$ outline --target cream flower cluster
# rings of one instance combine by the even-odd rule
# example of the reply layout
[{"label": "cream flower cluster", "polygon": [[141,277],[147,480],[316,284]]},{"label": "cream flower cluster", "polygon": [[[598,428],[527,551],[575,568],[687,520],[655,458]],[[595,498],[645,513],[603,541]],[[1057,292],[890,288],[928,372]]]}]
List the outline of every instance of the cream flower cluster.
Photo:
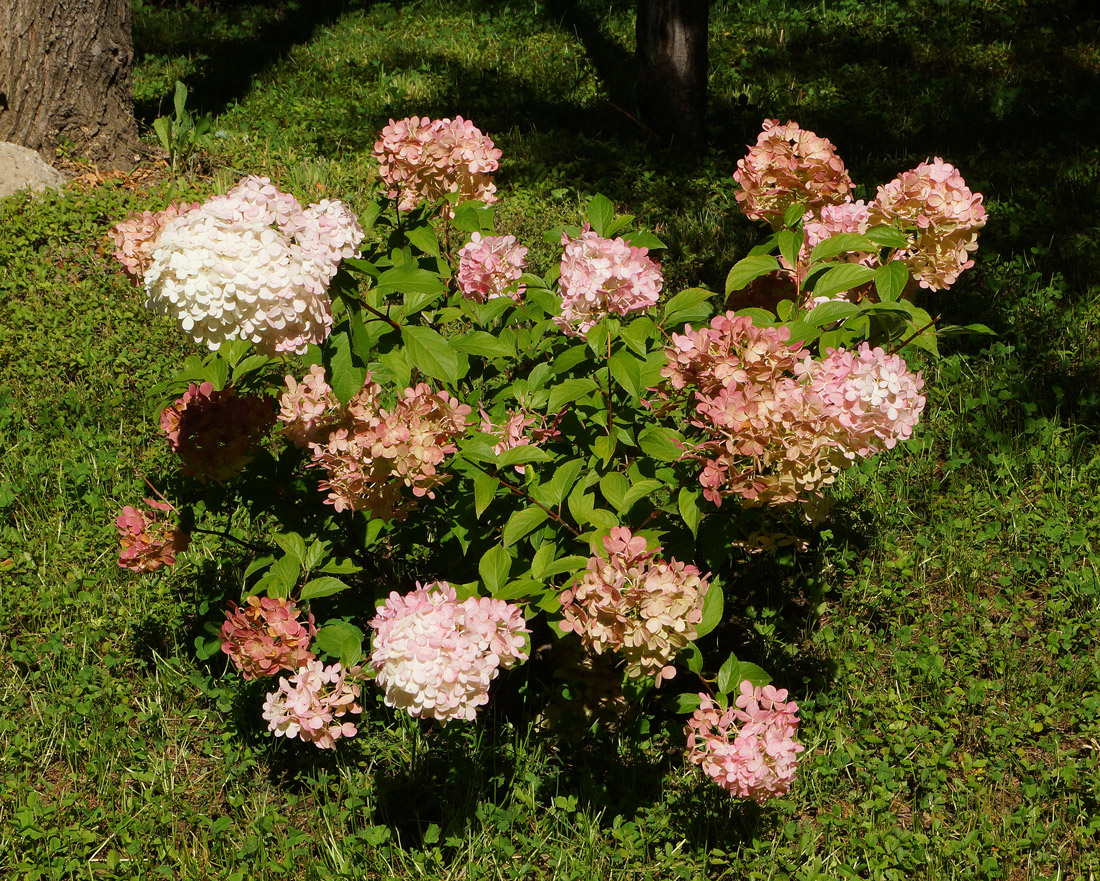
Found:
[{"label": "cream flower cluster", "polygon": [[[399,198],[398,209],[404,211],[411,210],[423,201],[434,203],[450,193],[457,193],[460,201],[477,200],[490,204],[497,201],[492,175],[498,168],[502,152],[471,122],[457,115],[454,120],[411,117],[398,121],[390,120],[373,147],[372,154],[380,163],[380,176],[390,188],[389,198]],[[443,211],[453,217],[453,208],[448,205]]]},{"label": "cream flower cluster", "polygon": [[459,604],[455,589],[446,582],[432,582],[403,596],[393,591],[370,624],[375,630],[371,660],[388,706],[404,710],[414,717],[433,718],[444,724],[456,720],[474,720],[478,708],[488,702],[488,688],[500,671],[528,658],[527,631],[521,610],[516,605],[484,597],[470,597]]},{"label": "cream flower cluster", "polygon": [[[155,514],[144,512],[126,505],[116,519],[121,548],[119,566],[139,572],[154,571],[162,566],[175,564],[176,554],[186,550],[190,543],[190,535],[177,528],[171,528],[158,521]],[[154,510],[165,512],[172,510],[170,504],[147,498],[143,501]]]},{"label": "cream flower cluster", "polygon": [[560,265],[561,315],[553,319],[566,334],[582,337],[607,314],[624,315],[629,312],[648,309],[656,304],[663,284],[660,266],[648,256],[648,248],[630,246],[620,237],[613,239],[604,238],[586,227],[577,238],[563,232],[562,242],[564,250]]},{"label": "cream flower cluster", "polygon": [[789,328],[756,328],[748,317],[729,312],[715,317],[708,327],[673,335],[657,396],[666,401],[688,392],[695,411],[690,424],[703,432],[703,440],[690,455],[702,460],[701,483],[705,497],[718,506],[726,495],[737,495],[748,503],[776,505],[811,501],[859,456],[868,456],[909,437],[923,410],[922,377],[909,372],[902,358],[864,344],[854,353],[832,349],[822,362],[815,361],[796,344],[791,345]]},{"label": "cream flower cluster", "polygon": [[914,169],[903,173],[887,185],[878,188],[878,196],[869,210],[873,224],[893,224],[910,233],[910,245],[897,254],[908,266],[921,287],[932,290],[944,289],[953,284],[964,270],[974,265],[971,255],[977,248],[978,231],[985,226],[987,219],[982,196],[971,191],[956,168],[938,157],[930,162],[922,162]]},{"label": "cream flower cluster", "polygon": [[627,675],[633,678],[655,675],[657,684],[676,675],[671,663],[676,654],[696,638],[696,625],[701,621],[703,601],[710,585],[696,567],[671,559],[666,561],[657,557],[660,548],[648,551],[644,537],[634,536],[626,527],[614,527],[604,541],[607,557],[592,556],[579,582],[562,593],[562,632],[575,632],[587,647],[598,654],[612,649],[625,656]]},{"label": "cream flower cluster", "polygon": [[171,220],[201,206],[200,202],[192,203],[172,203],[162,211],[154,212],[146,210],[134,214],[117,224],[109,231],[109,235],[116,245],[115,257],[122,265],[132,283],[141,286],[144,274],[149,265],[151,253],[164,226]]},{"label": "cream flower cluster", "polygon": [[144,275],[149,308],[172,317],[194,341],[216,351],[226,340],[249,340],[267,355],[288,352],[304,353],[308,345],[326,339],[332,326],[331,303],[326,291],[342,259],[356,255],[364,234],[353,214],[340,203],[325,201],[303,210],[295,198],[276,189],[267,178],[248,177],[224,196],[218,196],[163,225]]},{"label": "cream flower cluster", "polygon": [[785,212],[792,204],[801,203],[810,211],[816,213],[826,205],[843,203],[849,198],[852,182],[844,165],[831,142],[799,127],[797,123],[791,122],[781,125],[778,120],[765,120],[756,143],[745,157],[738,161],[734,178],[741,187],[736,196],[742,211],[749,219],[766,221],[776,227],[781,223]]},{"label": "cream flower cluster", "polygon": [[231,602],[221,629],[222,641],[221,649],[233,662],[245,680],[273,676],[281,670],[296,671],[316,658],[309,645],[317,630],[313,615],[309,612],[306,621],[299,620],[299,612],[295,602],[281,598],[249,596],[243,608]]},{"label": "cream flower cluster", "polygon": [[221,484],[237,475],[252,459],[252,448],[274,422],[272,399],[249,395],[239,398],[231,385],[216,392],[209,381],[199,385],[191,384],[187,392],[161,412],[160,423],[172,449],[181,458],[181,473],[202,480],[209,478]]},{"label": "cream flower cluster", "polygon": [[759,803],[788,792],[797,770],[798,754],[805,748],[794,740],[799,722],[797,703],[786,700],[788,693],[770,686],[754,687],[747,681],[741,683],[735,705],[722,712],[708,696],[700,693],[701,703],[686,727],[689,761],[702,767],[705,773],[734,797],[750,798]]},{"label": "cream flower cluster", "polygon": [[325,667],[321,661],[313,660],[308,662],[289,678],[280,677],[278,690],[269,693],[263,707],[263,717],[276,737],[296,738],[322,749],[332,749],[338,739],[355,736],[357,729],[353,721],[343,719],[349,713],[361,713],[359,702],[361,687],[358,681],[360,670],[357,666],[344,671],[339,663]]},{"label": "cream flower cluster", "polygon": [[300,385],[288,377],[288,392],[281,397],[279,419],[284,422],[289,436],[305,443],[313,454],[313,465],[324,469],[329,476],[319,484],[336,510],[367,510],[374,519],[403,519],[416,505],[405,497],[403,489],[410,489],[414,498],[435,498],[434,489],[449,478],[437,468],[457,447],[453,440],[466,431],[465,418],[472,410],[443,391],[433,392],[425,382],[404,390],[392,409],[382,406],[380,386],[368,376],[362,389],[340,410],[335,410],[336,402],[324,378],[323,368],[314,367]]},{"label": "cream flower cluster", "polygon": [[483,303],[490,299],[507,296],[518,302],[522,299],[526,287],[518,283],[526,264],[527,247],[518,245],[515,236],[483,236],[475,231],[470,241],[459,250],[458,287],[464,296],[478,303]]}]

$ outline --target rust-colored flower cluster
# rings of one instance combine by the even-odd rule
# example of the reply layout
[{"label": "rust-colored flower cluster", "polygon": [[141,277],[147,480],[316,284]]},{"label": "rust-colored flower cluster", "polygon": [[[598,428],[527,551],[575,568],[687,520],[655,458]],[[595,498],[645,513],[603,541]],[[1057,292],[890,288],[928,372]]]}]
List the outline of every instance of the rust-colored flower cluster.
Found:
[{"label": "rust-colored flower cluster", "polygon": [[[466,431],[465,420],[472,408],[457,401],[445,391],[433,392],[425,382],[404,390],[393,407],[382,406],[381,387],[368,376],[362,389],[341,409],[325,379],[323,368],[314,367],[301,384],[287,377],[288,392],[281,397],[279,419],[285,424],[288,436],[312,450],[314,465],[326,470],[328,477],[320,482],[320,488],[328,494],[326,501],[338,510],[368,510],[372,517],[385,520],[404,519],[422,497],[434,498],[434,489],[449,478],[437,470],[447,456],[457,449],[454,439]],[[413,499],[406,497],[405,490],[411,491]]]},{"label": "rust-colored flower cluster", "polygon": [[309,612],[304,622],[300,620],[298,608],[294,602],[283,598],[249,596],[243,607],[231,602],[221,629],[222,641],[221,650],[231,658],[245,680],[272,676],[282,670],[296,671],[316,657],[310,649],[310,643],[317,630],[313,615]]},{"label": "rust-colored flower cluster", "polygon": [[[190,536],[179,528],[171,528],[158,520],[154,513],[141,511],[126,505],[116,519],[121,548],[119,566],[139,572],[154,571],[162,566],[175,564],[176,554],[186,550],[190,543]],[[173,509],[167,503],[146,498],[144,502],[156,511],[168,512]]]}]

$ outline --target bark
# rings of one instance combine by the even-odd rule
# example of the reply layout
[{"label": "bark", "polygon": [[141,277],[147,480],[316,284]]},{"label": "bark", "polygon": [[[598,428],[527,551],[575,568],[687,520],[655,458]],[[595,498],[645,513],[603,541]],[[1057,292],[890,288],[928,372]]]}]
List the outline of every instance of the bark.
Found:
[{"label": "bark", "polygon": [[9,141],[40,151],[47,160],[54,159],[54,149],[64,141],[73,144],[78,154],[106,167],[132,167],[139,138],[133,112],[132,81],[131,0],[0,0],[0,32],[3,42],[0,52],[0,141]]},{"label": "bark", "polygon": [[636,47],[638,71],[638,102],[642,118],[651,128],[672,140],[675,145],[692,152],[699,152],[704,148],[707,83],[707,54],[708,0],[638,0],[636,26]]}]

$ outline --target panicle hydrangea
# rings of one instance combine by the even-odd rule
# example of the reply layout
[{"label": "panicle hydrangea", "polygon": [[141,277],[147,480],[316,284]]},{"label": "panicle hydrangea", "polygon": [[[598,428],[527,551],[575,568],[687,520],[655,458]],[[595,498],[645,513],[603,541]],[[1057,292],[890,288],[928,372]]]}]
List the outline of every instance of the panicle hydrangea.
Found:
[{"label": "panicle hydrangea", "polygon": [[402,488],[409,488],[414,498],[435,498],[434,489],[450,477],[438,472],[438,467],[457,447],[453,440],[466,431],[465,418],[472,410],[443,391],[433,392],[425,382],[404,390],[393,409],[382,406],[381,387],[367,375],[365,385],[342,410],[334,411],[335,401],[325,380],[323,368],[314,367],[301,385],[295,384],[281,399],[280,419],[285,422],[287,435],[304,441],[313,454],[313,465],[324,469],[328,476],[319,484],[336,510],[368,510],[378,520],[403,519],[416,505],[405,497]]},{"label": "panicle hydrangea", "polygon": [[327,289],[338,268],[339,259],[355,255],[364,234],[353,214],[338,202],[325,201],[304,210],[293,196],[278,191],[267,178],[247,177],[226,195],[218,196],[165,224],[153,249],[144,278],[150,308],[174,318],[181,329],[197,342],[216,351],[224,341],[246,339],[267,355],[288,352],[304,354],[309,343],[321,343],[331,331],[332,315]]},{"label": "panicle hydrangea", "polygon": [[[119,566],[139,572],[153,571],[164,565],[174,565],[176,554],[186,550],[190,542],[189,534],[177,528],[170,529],[164,524],[157,522],[156,515],[144,512],[126,505],[116,519],[121,548]],[[156,511],[167,512],[173,509],[166,503],[146,498],[144,502]]]},{"label": "panicle hydrangea", "polygon": [[751,220],[765,220],[774,226],[781,224],[786,208],[801,201],[815,215],[826,205],[843,203],[847,199],[853,184],[843,163],[830,141],[802,128],[792,121],[780,126],[778,120],[766,120],[755,144],[738,164],[734,177],[740,187],[736,197],[744,214]]},{"label": "panicle hydrangea", "polygon": [[921,286],[931,290],[945,289],[956,281],[961,272],[973,265],[971,255],[977,248],[978,231],[985,226],[987,218],[981,194],[972,193],[955,167],[938,157],[901,174],[887,185],[879,187],[877,197],[870,207],[871,223],[898,226],[910,234],[910,245],[899,252],[898,257],[906,263]]},{"label": "panicle hydrangea", "polygon": [[222,483],[238,475],[252,459],[251,450],[273,422],[272,399],[248,395],[239,398],[231,386],[216,392],[209,381],[199,385],[191,384],[186,393],[162,412],[160,423],[171,447],[181,460],[183,474]]},{"label": "panicle hydrangea", "polygon": [[500,671],[528,658],[525,621],[518,606],[486,597],[470,597],[459,604],[454,587],[446,582],[432,582],[403,596],[393,591],[370,624],[375,629],[371,663],[377,674],[377,683],[384,689],[386,705],[404,710],[414,717],[433,718],[444,724],[459,719],[474,720],[478,708],[488,702],[488,689]]},{"label": "panicle hydrangea", "polygon": [[706,694],[700,694],[701,704],[687,724],[686,729],[689,761],[702,767],[706,774],[735,797],[749,798],[759,803],[788,792],[797,770],[797,754],[805,748],[794,740],[799,722],[797,703],[786,700],[788,693],[769,685],[759,688],[744,680],[734,706],[722,712]]},{"label": "panicle hydrangea", "polygon": [[360,668],[356,666],[344,671],[339,663],[327,667],[317,660],[310,660],[289,678],[280,677],[278,690],[269,693],[263,707],[263,717],[276,737],[296,738],[322,749],[332,749],[338,739],[356,736],[357,726],[350,720],[341,721],[349,713],[361,713],[362,709],[358,702],[361,690],[359,682]]},{"label": "panicle hydrangea", "polygon": [[173,203],[163,210],[155,212],[147,210],[133,214],[114,226],[108,233],[117,247],[113,255],[121,263],[132,283],[141,286],[144,273],[150,264],[150,255],[157,242],[161,231],[168,221],[200,206],[201,202],[187,203]]},{"label": "panicle hydrangea", "polygon": [[249,596],[243,608],[231,602],[221,629],[222,641],[221,650],[231,658],[245,680],[273,676],[281,670],[295,671],[316,658],[309,645],[317,630],[314,617],[310,612],[304,622],[299,619],[299,610],[294,602],[281,598]]},{"label": "panicle hydrangea", "polygon": [[470,241],[459,250],[458,288],[464,296],[478,303],[483,303],[490,299],[507,296],[519,303],[526,289],[518,283],[526,264],[527,247],[518,245],[515,236],[484,236],[474,231]]},{"label": "panicle hydrangea", "polygon": [[648,256],[648,248],[630,246],[623,238],[606,239],[586,227],[576,239],[563,232],[562,242],[564,250],[560,265],[561,315],[554,320],[566,334],[581,337],[607,314],[624,315],[629,312],[648,309],[656,304],[663,284],[660,266]]},{"label": "panicle hydrangea", "polygon": [[[389,198],[399,197],[398,208],[403,211],[411,210],[423,201],[435,202],[450,193],[458,193],[460,201],[477,200],[490,204],[497,201],[492,175],[498,168],[502,152],[471,122],[457,115],[454,120],[411,117],[395,122],[392,118],[373,147],[372,154],[380,163],[380,176],[390,188]],[[443,213],[453,217],[453,206],[446,205]]]},{"label": "panicle hydrangea", "polygon": [[847,437],[846,445],[864,458],[884,448],[891,449],[901,440],[909,438],[923,411],[927,399],[920,394],[924,384],[920,372],[911,373],[901,356],[888,354],[880,347],[872,348],[864,341],[854,353],[844,349],[830,350],[821,362],[807,361],[811,390],[821,398],[828,418],[838,424]]},{"label": "panicle hydrangea", "polygon": [[671,663],[676,654],[696,638],[696,626],[701,620],[703,603],[709,584],[696,567],[673,559],[667,561],[657,558],[660,547],[648,552],[644,537],[634,536],[626,527],[614,527],[604,541],[607,557],[592,556],[580,581],[562,594],[562,632],[575,632],[589,649],[601,655],[605,650],[618,650],[626,659],[627,675],[633,678],[651,675],[656,677],[657,684],[676,675]]}]

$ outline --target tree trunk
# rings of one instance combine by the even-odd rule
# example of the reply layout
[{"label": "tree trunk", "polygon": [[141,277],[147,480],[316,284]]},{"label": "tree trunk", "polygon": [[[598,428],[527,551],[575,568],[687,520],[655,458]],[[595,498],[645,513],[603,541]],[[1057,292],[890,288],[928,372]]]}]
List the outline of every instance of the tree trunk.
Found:
[{"label": "tree trunk", "polygon": [[675,145],[694,153],[705,148],[705,126],[707,75],[708,0],[638,0],[636,26],[636,54],[638,69],[638,102],[643,120],[655,130],[671,139]]},{"label": "tree trunk", "polygon": [[63,142],[74,144],[77,154],[108,167],[132,167],[138,139],[133,111],[132,78],[131,0],[0,0],[0,33],[4,44],[0,53],[0,141],[10,141],[42,152],[47,160],[54,158],[54,149]]}]

